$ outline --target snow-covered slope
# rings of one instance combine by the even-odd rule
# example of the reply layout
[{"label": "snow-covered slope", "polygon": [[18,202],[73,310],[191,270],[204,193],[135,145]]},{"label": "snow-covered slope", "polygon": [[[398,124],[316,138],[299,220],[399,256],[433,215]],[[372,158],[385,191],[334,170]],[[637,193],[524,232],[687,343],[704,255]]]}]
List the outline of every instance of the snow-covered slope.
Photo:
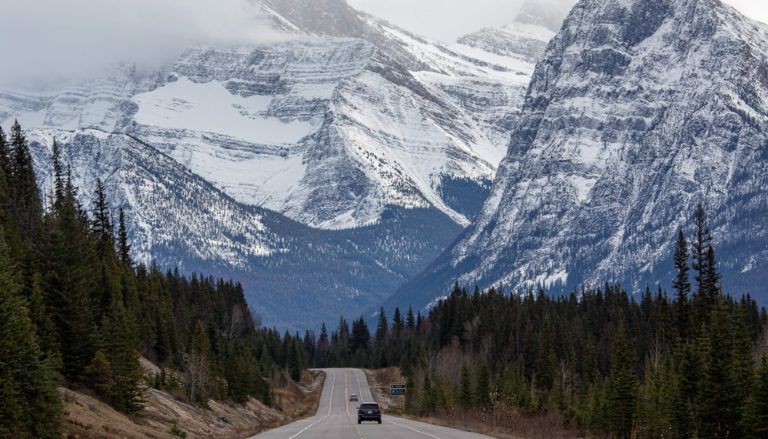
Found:
[{"label": "snow-covered slope", "polygon": [[483,210],[461,238],[395,297],[392,304],[413,299],[412,291],[423,291],[421,306],[446,291],[453,281],[482,287],[500,284],[515,289],[540,285],[569,290],[581,284],[615,280],[636,291],[657,280],[668,289],[671,283],[672,241],[679,227],[690,234],[693,210],[700,201],[708,212],[726,289],[733,294],[751,293],[767,301],[765,282],[768,259],[768,109],[768,29],[715,0],[582,0],[576,5],[537,66],[525,99],[522,115]]},{"label": "snow-covered slope", "polygon": [[450,48],[428,41],[348,7],[344,1],[269,0],[258,4],[287,35],[284,42],[258,46],[231,48],[200,47],[188,50],[164,71],[148,74],[126,64],[99,81],[69,84],[45,92],[0,91],[0,119],[18,118],[26,128],[53,128],[73,131],[92,128],[129,135],[153,145],[243,204],[273,209],[307,225],[327,229],[347,229],[376,223],[388,206],[436,208],[460,225],[467,225],[472,216],[445,189],[446,181],[462,181],[486,191],[506,147],[510,130],[521,107],[524,90],[533,69],[532,53],[542,50],[552,33],[544,28],[521,24],[519,33],[508,28],[496,43],[520,41],[520,52],[491,53],[483,46],[456,45]]},{"label": "snow-covered slope", "polygon": [[[50,171],[46,148],[54,137],[59,140],[87,207],[96,177],[106,180],[115,205],[126,207],[136,258],[243,280],[252,306],[271,324],[302,327],[336,319],[341,312],[357,313],[384,298],[443,250],[480,210],[518,117],[526,85],[535,65],[528,51],[499,53],[472,43],[441,46],[350,8],[340,0],[254,0],[285,38],[273,43],[236,47],[195,47],[187,50],[165,68],[152,72],[126,63],[98,80],[65,83],[45,90],[0,90],[0,124],[7,127],[16,117],[34,141],[36,160],[43,184]],[[496,44],[539,38],[541,50],[552,32],[527,25],[518,34],[507,28]]]},{"label": "snow-covered slope", "polygon": [[419,267],[445,247],[459,230],[448,218],[433,209],[388,209],[378,224],[349,231],[326,231],[313,229],[266,209],[247,206],[237,202],[169,157],[130,136],[91,129],[74,132],[56,130],[32,130],[28,135],[43,195],[51,194],[53,189],[51,154],[52,139],[56,139],[62,153],[62,161],[70,166],[84,208],[90,211],[96,179],[103,179],[112,207],[124,206],[134,255],[141,260],[151,260],[161,267],[177,267],[182,271],[234,278],[243,283],[252,310],[261,315],[266,323],[292,329],[319,327],[320,323],[336,320],[340,313],[358,313],[382,301]]}]

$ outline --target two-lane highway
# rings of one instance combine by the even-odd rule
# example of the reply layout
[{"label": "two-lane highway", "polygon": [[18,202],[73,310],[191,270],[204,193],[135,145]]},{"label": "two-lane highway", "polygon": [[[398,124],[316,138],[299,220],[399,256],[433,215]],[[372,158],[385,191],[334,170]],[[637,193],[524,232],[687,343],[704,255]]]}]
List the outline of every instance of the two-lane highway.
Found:
[{"label": "two-lane highway", "polygon": [[[421,439],[429,438],[438,439],[488,439],[490,437],[386,415],[382,415],[382,425],[375,422],[365,422],[357,425],[357,405],[365,401],[374,401],[373,396],[362,371],[358,369],[324,369],[326,378],[317,412],[314,416],[255,436],[251,439],[404,439],[416,438]],[[349,402],[349,394],[358,394],[360,402]]]}]

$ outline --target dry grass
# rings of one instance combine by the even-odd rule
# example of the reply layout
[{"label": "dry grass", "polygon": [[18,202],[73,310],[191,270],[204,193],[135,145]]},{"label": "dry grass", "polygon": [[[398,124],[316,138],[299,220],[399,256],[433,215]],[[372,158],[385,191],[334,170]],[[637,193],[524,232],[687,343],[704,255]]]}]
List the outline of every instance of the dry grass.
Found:
[{"label": "dry grass", "polygon": [[447,410],[437,415],[428,417],[419,417],[402,414],[400,409],[403,403],[402,397],[390,397],[389,392],[389,383],[405,383],[405,379],[400,372],[399,368],[392,367],[387,369],[365,370],[369,384],[377,401],[381,404],[383,409],[393,414],[415,420],[478,433],[505,439],[563,439],[593,437],[587,435],[583,432],[563,427],[563,418],[558,414],[551,414],[530,416],[524,415],[517,409],[510,407],[497,407],[494,411],[478,409],[466,410],[455,408]]},{"label": "dry grass", "polygon": [[558,414],[534,415],[523,415],[517,410],[513,408],[502,409],[498,408],[492,412],[479,409],[465,410],[455,408],[446,411],[439,415],[424,418],[407,415],[405,417],[420,421],[487,435],[498,438],[511,439],[563,439],[591,437],[580,431],[563,428],[562,417]]},{"label": "dry grass", "polygon": [[398,411],[402,408],[404,401],[403,396],[390,396],[390,384],[399,383],[405,384],[406,380],[398,367],[390,367],[386,368],[373,370],[364,370],[375,400],[379,403],[381,407],[384,411],[393,412]]},{"label": "dry grass", "polygon": [[239,439],[292,422],[299,418],[315,412],[325,376],[320,372],[304,372],[299,383],[290,382],[282,388],[275,390],[275,401],[282,401],[282,411],[277,407],[267,407],[253,398],[243,405],[213,401],[209,401],[209,409],[203,409],[176,398],[171,394],[154,389],[148,389],[145,394],[146,405],[136,416],[127,416],[116,411],[106,404],[89,395],[63,388],[59,389],[64,403],[64,423],[65,437],[104,439],[110,438],[143,439],[172,439],[180,437],[170,433],[175,428],[184,433],[188,439],[205,438]]},{"label": "dry grass", "polygon": [[313,415],[317,408],[319,401],[325,378],[325,374],[320,371],[314,370],[312,371],[303,371],[300,381],[298,383],[290,381],[283,387],[274,389],[275,400],[273,402],[273,406],[285,414],[293,419],[297,419]]}]

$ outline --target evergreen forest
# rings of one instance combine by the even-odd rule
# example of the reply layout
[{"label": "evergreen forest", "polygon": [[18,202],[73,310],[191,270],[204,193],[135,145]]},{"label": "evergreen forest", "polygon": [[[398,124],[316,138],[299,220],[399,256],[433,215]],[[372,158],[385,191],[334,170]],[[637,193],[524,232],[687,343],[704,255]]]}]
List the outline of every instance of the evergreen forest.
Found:
[{"label": "evergreen forest", "polygon": [[[285,370],[296,379],[305,365],[299,336],[281,335],[274,329],[261,329],[247,307],[240,284],[195,274],[187,278],[176,270],[163,272],[157,267],[133,262],[122,207],[110,205],[102,183],[98,182],[92,206],[81,206],[69,170],[61,161],[55,141],[52,153],[55,187],[50,195],[39,193],[29,148],[19,123],[14,124],[8,136],[0,130],[0,438],[56,438],[62,435],[62,403],[57,388],[86,389],[124,413],[135,413],[143,407],[142,397],[147,386],[172,390],[196,405],[205,406],[210,399],[244,402],[251,396],[269,405],[272,397],[271,378]],[[139,361],[142,356],[161,367],[161,373],[148,377]]]},{"label": "evergreen forest", "polygon": [[[670,239],[674,246],[672,292],[648,287],[640,294],[632,294],[620,285],[585,286],[566,295],[552,296],[543,289],[509,293],[497,288],[467,290],[456,282],[448,296],[425,314],[395,309],[390,320],[382,307],[372,330],[363,316],[349,323],[342,315],[331,332],[325,324],[318,335],[309,330],[302,336],[263,328],[249,310],[239,283],[196,274],[190,276],[133,261],[122,207],[110,205],[104,186],[98,181],[91,206],[81,206],[73,179],[53,142],[52,159],[55,185],[50,194],[40,194],[28,144],[17,122],[8,135],[0,131],[0,438],[54,438],[62,435],[62,404],[57,387],[86,389],[126,414],[141,410],[147,386],[173,391],[203,408],[212,399],[243,403],[252,397],[270,405],[275,377],[299,379],[304,367],[399,367],[408,380],[404,411],[417,416],[451,416],[457,413],[477,413],[481,416],[514,412],[529,416],[555,414],[565,427],[584,433],[621,438],[768,438],[768,316],[749,295],[735,297],[724,292],[705,210],[701,205],[692,214],[695,233],[686,238],[682,230]],[[161,367],[159,374],[148,375],[140,365],[142,356]]]},{"label": "evergreen forest", "polygon": [[720,276],[704,209],[700,205],[693,214],[695,234],[689,243],[681,230],[675,238],[673,294],[648,288],[637,299],[616,283],[584,288],[556,298],[541,290],[507,295],[499,288],[470,292],[458,285],[426,315],[395,309],[390,323],[382,307],[373,334],[362,316],[350,324],[342,317],[330,335],[325,324],[318,336],[308,331],[304,337],[305,356],[312,366],[400,367],[408,382],[404,411],[417,416],[453,417],[470,411],[480,417],[513,412],[529,416],[556,414],[567,428],[599,436],[665,438],[768,438],[768,339],[765,332],[768,316],[750,296],[735,298],[721,291]]}]

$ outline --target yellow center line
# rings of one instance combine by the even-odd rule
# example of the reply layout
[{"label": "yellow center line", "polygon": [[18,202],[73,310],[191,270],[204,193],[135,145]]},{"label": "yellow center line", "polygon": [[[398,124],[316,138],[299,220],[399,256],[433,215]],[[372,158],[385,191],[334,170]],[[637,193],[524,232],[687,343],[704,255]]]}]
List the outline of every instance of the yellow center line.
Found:
[{"label": "yellow center line", "polygon": [[[344,371],[345,381],[345,391],[346,411],[349,419],[350,414],[349,409],[348,384],[348,378],[347,373],[348,372]],[[353,427],[360,439],[364,439],[364,435],[360,432],[357,426],[353,423]],[[352,423],[352,420],[350,418],[350,422]]]}]

